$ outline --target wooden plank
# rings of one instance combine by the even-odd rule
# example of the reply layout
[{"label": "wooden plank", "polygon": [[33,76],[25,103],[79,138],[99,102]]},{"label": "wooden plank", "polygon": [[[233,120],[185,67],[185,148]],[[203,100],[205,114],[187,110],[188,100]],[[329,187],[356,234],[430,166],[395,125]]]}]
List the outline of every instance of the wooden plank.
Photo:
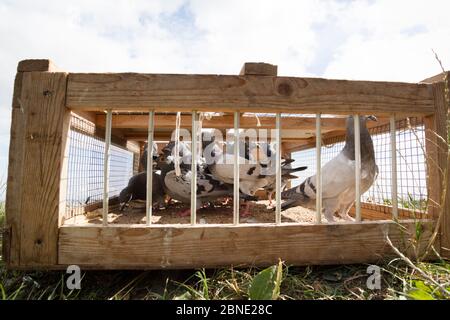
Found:
[{"label": "wooden plank", "polygon": [[19,62],[14,83],[14,89],[12,103],[12,115],[10,137],[9,159],[7,185],[6,200],[6,224],[9,231],[8,248],[8,255],[4,255],[8,267],[18,267],[20,262],[21,202],[23,166],[24,155],[26,118],[25,111],[23,104],[22,87],[24,71],[53,71],[55,67],[49,60],[25,60]]},{"label": "wooden plank", "polygon": [[19,62],[17,69],[18,72],[26,72],[39,71],[46,72],[44,71],[51,72],[58,72],[60,71],[54,64],[51,60],[47,59],[29,59],[27,60],[23,60]]},{"label": "wooden plank", "polygon": [[146,110],[150,107],[160,111],[190,111],[194,108],[200,111],[247,112],[325,113],[340,114],[358,113],[388,115],[394,112],[398,114],[431,114],[435,111],[429,85],[406,83],[333,80],[314,78],[229,76],[231,75],[184,75],[119,73],[95,74],[71,73],[68,79],[67,106],[76,110],[87,110],[100,111],[108,107],[116,111],[135,110]]},{"label": "wooden plank", "polygon": [[27,72],[23,76],[22,97],[26,125],[23,129],[25,137],[21,187],[21,231],[20,264],[30,266],[55,265],[57,260],[57,244],[59,215],[62,210],[60,199],[61,192],[60,187],[66,138],[68,134],[68,119],[70,119],[70,110],[64,106],[67,74],[63,73]]},{"label": "wooden plank", "polygon": [[[384,205],[372,203],[363,202],[361,203],[362,215],[362,219],[375,220],[388,220],[392,218],[392,207]],[[398,211],[399,215],[399,219],[407,220],[412,219],[421,219],[432,218],[424,215],[420,212],[416,212],[407,209],[399,208]],[[351,216],[355,216],[355,210],[354,206],[350,209],[349,213]]]},{"label": "wooden plank", "polygon": [[450,166],[448,154],[448,130],[447,121],[449,109],[449,102],[445,95],[446,85],[448,93],[448,81],[450,78],[450,71],[445,71],[435,76],[425,79],[420,83],[427,83],[432,84],[433,96],[436,109],[435,115],[425,118],[426,136],[427,168],[427,183],[429,195],[429,210],[435,219],[440,219],[440,224],[439,237],[436,241],[440,241],[440,253],[442,257],[450,258],[450,179],[450,173],[448,169]]},{"label": "wooden plank", "polygon": [[96,114],[95,112],[91,112],[78,110],[77,111],[73,111],[73,115],[74,114],[80,118],[84,119],[85,120],[89,121],[95,124],[96,122]]},{"label": "wooden plank", "polygon": [[[264,224],[256,224],[235,226],[231,225],[200,225],[189,227],[178,225],[145,227],[141,225],[112,225],[106,229],[97,225],[77,226],[64,226],[60,229],[58,263],[62,265],[75,264],[99,269],[134,268],[156,269],[167,268],[191,268],[229,266],[261,266],[274,264],[280,258],[288,264],[299,265],[349,263],[367,263],[392,258],[393,254],[384,237],[388,234],[393,243],[406,252],[412,252],[408,239],[411,235],[415,235],[415,221],[401,222],[404,229],[392,221],[378,221],[374,222],[325,224],[319,225],[293,224],[283,224],[279,226]],[[419,245],[419,252],[430,236],[434,224],[430,221],[422,222],[423,232]]]},{"label": "wooden plank", "polygon": [[267,64],[269,63],[264,63],[246,62],[242,67],[240,72],[239,75],[248,75],[267,76],[277,76],[277,65]]},{"label": "wooden plank", "polygon": [[443,173],[440,167],[443,163],[439,159],[439,146],[443,147],[436,135],[436,123],[437,116],[432,116],[424,117],[425,135],[426,164],[427,180],[428,208],[428,213],[436,220],[439,216],[440,212],[442,188],[442,184],[438,182],[442,181]]},{"label": "wooden plank", "polygon": [[6,224],[9,229],[10,227],[9,252],[9,256],[4,256],[9,268],[19,266],[20,260],[20,244],[21,202],[23,166],[24,152],[24,131],[26,124],[26,118],[22,108],[13,108],[10,135],[9,159],[5,209],[6,215]]},{"label": "wooden plank", "polygon": [[14,86],[13,98],[12,103],[12,107],[15,108],[20,108],[21,106],[20,101],[20,97],[22,85],[23,72],[18,72],[15,77]]},{"label": "wooden plank", "polygon": [[438,82],[444,82],[444,80],[447,73],[447,76],[450,80],[450,71],[446,71],[434,76],[428,78],[421,81],[421,83],[426,83],[430,84]]},{"label": "wooden plank", "polygon": [[[450,183],[450,173],[448,169],[450,166],[448,154],[448,139],[447,116],[449,105],[445,98],[445,88],[446,84],[444,82],[441,82],[433,84],[433,92],[436,109],[436,133],[441,137],[438,139],[438,155],[437,159],[440,170],[444,173],[440,175],[441,179],[435,181],[446,183],[442,186],[446,191],[440,201],[441,207],[441,220],[440,233],[441,255],[444,257],[450,258]],[[434,182],[430,187],[435,187]]]}]

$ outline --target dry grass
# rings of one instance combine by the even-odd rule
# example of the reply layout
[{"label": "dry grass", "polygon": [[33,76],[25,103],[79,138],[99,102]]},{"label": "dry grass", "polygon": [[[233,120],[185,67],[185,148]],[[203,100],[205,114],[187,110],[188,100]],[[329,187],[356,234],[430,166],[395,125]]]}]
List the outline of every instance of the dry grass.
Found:
[{"label": "dry grass", "polygon": [[[226,269],[167,271],[94,271],[84,272],[80,290],[69,290],[65,285],[67,275],[63,272],[23,272],[7,271],[0,265],[0,298],[7,299],[141,299],[149,300],[160,299],[249,299],[249,286],[260,270],[252,268],[246,269]],[[381,271],[381,290],[371,290],[367,288],[367,265],[353,265],[310,267],[283,267],[280,291],[278,298],[283,300],[300,299],[345,300],[402,299],[450,299],[448,296],[443,296],[436,286],[414,269],[397,259],[380,265]],[[450,290],[450,263],[443,261],[435,263],[421,263],[414,265],[440,284]]]}]

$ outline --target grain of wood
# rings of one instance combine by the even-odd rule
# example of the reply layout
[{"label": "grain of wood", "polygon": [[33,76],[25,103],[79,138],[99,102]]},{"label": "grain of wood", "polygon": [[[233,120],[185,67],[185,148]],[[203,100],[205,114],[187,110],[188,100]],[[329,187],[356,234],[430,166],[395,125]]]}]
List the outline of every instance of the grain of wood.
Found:
[{"label": "grain of wood", "polygon": [[13,108],[10,135],[10,141],[6,198],[5,210],[6,214],[6,225],[11,228],[9,246],[9,256],[6,256],[5,258],[9,267],[17,267],[20,263],[20,247],[21,203],[23,167],[24,149],[25,144],[24,137],[24,131],[26,118],[22,109],[20,108]]},{"label": "grain of wood", "polygon": [[23,73],[22,72],[18,72],[15,77],[14,86],[13,96],[12,105],[13,108],[19,108],[21,107],[20,103],[20,99],[22,84]]},{"label": "grain of wood", "polygon": [[[440,82],[433,84],[433,92],[436,109],[436,133],[441,137],[438,141],[438,158],[439,168],[444,172],[446,172],[446,176],[440,175],[441,179],[436,180],[436,183],[440,183],[444,180],[446,191],[444,200],[441,204],[443,208],[442,213],[440,231],[440,239],[441,255],[444,257],[450,257],[450,171],[449,169],[450,165],[447,161],[448,159],[447,155],[448,149],[448,134],[447,121],[448,105],[444,97],[445,83],[443,82]],[[435,187],[435,182],[430,187]]]},{"label": "grain of wood", "polygon": [[[106,228],[93,225],[80,227],[74,226],[64,226],[60,229],[58,263],[63,265],[76,264],[84,266],[103,268],[147,268],[151,269],[170,268],[188,268],[230,266],[261,266],[275,264],[280,258],[290,265],[350,263],[364,263],[375,262],[393,257],[393,252],[386,244],[384,238],[387,233],[396,246],[410,253],[411,248],[405,246],[410,236],[415,234],[415,221],[402,222],[403,229],[391,221],[313,225],[289,224],[277,226],[273,225],[216,225],[187,227],[179,225],[145,227],[141,225],[123,226],[117,225]],[[419,245],[426,243],[431,233],[433,222],[423,222],[423,233]]]},{"label": "grain of wood", "polygon": [[[361,208],[362,220],[387,220],[392,218],[392,207],[378,204],[361,203]],[[401,208],[398,209],[399,218],[400,220],[417,219],[426,219],[426,218],[430,219],[431,217],[427,216],[420,212],[414,212],[413,210],[409,210]],[[353,217],[355,217],[355,208],[354,206],[350,209],[349,214]]]},{"label": "grain of wood", "polygon": [[428,212],[430,216],[436,219],[439,217],[441,198],[442,189],[441,184],[443,172],[440,167],[441,164],[439,158],[439,146],[441,145],[436,134],[436,116],[424,117],[425,137],[426,163],[427,184],[428,204]]},{"label": "grain of wood", "polygon": [[99,111],[105,108],[112,108],[116,111],[133,110],[143,110],[153,107],[158,111],[192,111],[193,107],[200,111],[247,112],[325,113],[342,114],[356,113],[388,115],[394,112],[398,114],[432,114],[434,110],[433,100],[427,84],[332,80],[313,78],[271,77],[250,77],[215,75],[182,75],[115,73],[105,74],[93,74],[71,73],[68,80],[67,99],[67,106],[76,110],[86,110]]},{"label": "grain of wood", "polygon": [[9,160],[5,210],[6,208],[6,221],[9,231],[10,239],[8,239],[8,254],[5,258],[9,267],[18,267],[20,263],[21,215],[21,202],[23,165],[25,141],[25,137],[24,132],[26,124],[26,119],[25,112],[22,101],[22,87],[24,72],[33,71],[54,71],[56,67],[48,60],[26,60],[19,62],[15,79],[12,104],[12,114],[10,138]]},{"label": "grain of wood", "polygon": [[[113,128],[132,129],[147,129],[147,115],[130,115],[120,114],[113,117]],[[240,118],[240,128],[268,129],[275,128],[275,117],[270,117],[258,116],[261,126],[257,127],[257,121],[255,117],[245,116]],[[315,130],[315,119],[310,117],[283,117],[283,127],[286,128],[306,130]],[[210,119],[204,119],[202,123],[203,128],[207,128],[228,129],[233,128],[233,115],[221,115],[223,116],[213,117]],[[155,128],[173,129],[175,122],[175,115],[171,115],[155,114]],[[345,129],[345,118],[324,118],[322,126],[324,130],[340,130]],[[183,114],[181,120],[181,128],[190,128],[192,119],[191,115]],[[97,114],[95,117],[95,122],[98,126],[105,127],[105,114]]]},{"label": "grain of wood", "polygon": [[20,264],[29,266],[40,265],[54,265],[57,261],[58,222],[60,211],[60,187],[62,164],[68,130],[67,120],[70,116],[70,112],[64,105],[67,74],[62,73],[28,72],[23,76],[22,99],[26,121],[26,125],[23,129],[24,133],[24,147],[23,172],[21,184],[21,235]]},{"label": "grain of wood", "polygon": [[447,74],[447,76],[450,80],[450,71],[446,71],[439,74],[423,80],[422,79],[421,83],[433,84],[434,83],[440,82],[444,82],[445,75]]},{"label": "grain of wood", "polygon": [[268,76],[277,76],[277,65],[274,65],[266,63],[262,63],[246,62],[242,67],[240,72],[239,75],[249,75]]},{"label": "grain of wood", "polygon": [[51,60],[47,59],[29,59],[27,60],[23,60],[19,62],[17,69],[18,72],[30,72],[37,71],[46,72],[44,71],[51,72],[58,72],[60,71],[54,64]]}]

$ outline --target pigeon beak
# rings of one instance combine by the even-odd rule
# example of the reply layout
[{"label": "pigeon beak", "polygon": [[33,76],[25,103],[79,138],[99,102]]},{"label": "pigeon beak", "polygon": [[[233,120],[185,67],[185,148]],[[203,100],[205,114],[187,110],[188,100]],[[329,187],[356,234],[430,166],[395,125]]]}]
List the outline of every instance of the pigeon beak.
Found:
[{"label": "pigeon beak", "polygon": [[377,122],[378,120],[376,116],[374,115],[370,115],[366,117],[366,119],[371,120]]}]

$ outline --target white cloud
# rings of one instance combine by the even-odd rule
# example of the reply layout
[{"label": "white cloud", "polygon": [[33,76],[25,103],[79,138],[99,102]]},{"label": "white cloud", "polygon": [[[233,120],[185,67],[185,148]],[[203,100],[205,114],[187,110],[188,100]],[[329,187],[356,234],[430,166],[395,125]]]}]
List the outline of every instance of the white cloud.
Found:
[{"label": "white cloud", "polygon": [[450,9],[450,1],[396,1],[380,0],[372,2],[359,2],[340,11],[337,23],[337,28],[349,35],[348,39],[336,48],[335,53],[323,76],[353,79],[386,80],[416,82],[440,72],[440,68],[433,55],[432,48],[449,64],[450,48],[450,21],[447,16]]}]

